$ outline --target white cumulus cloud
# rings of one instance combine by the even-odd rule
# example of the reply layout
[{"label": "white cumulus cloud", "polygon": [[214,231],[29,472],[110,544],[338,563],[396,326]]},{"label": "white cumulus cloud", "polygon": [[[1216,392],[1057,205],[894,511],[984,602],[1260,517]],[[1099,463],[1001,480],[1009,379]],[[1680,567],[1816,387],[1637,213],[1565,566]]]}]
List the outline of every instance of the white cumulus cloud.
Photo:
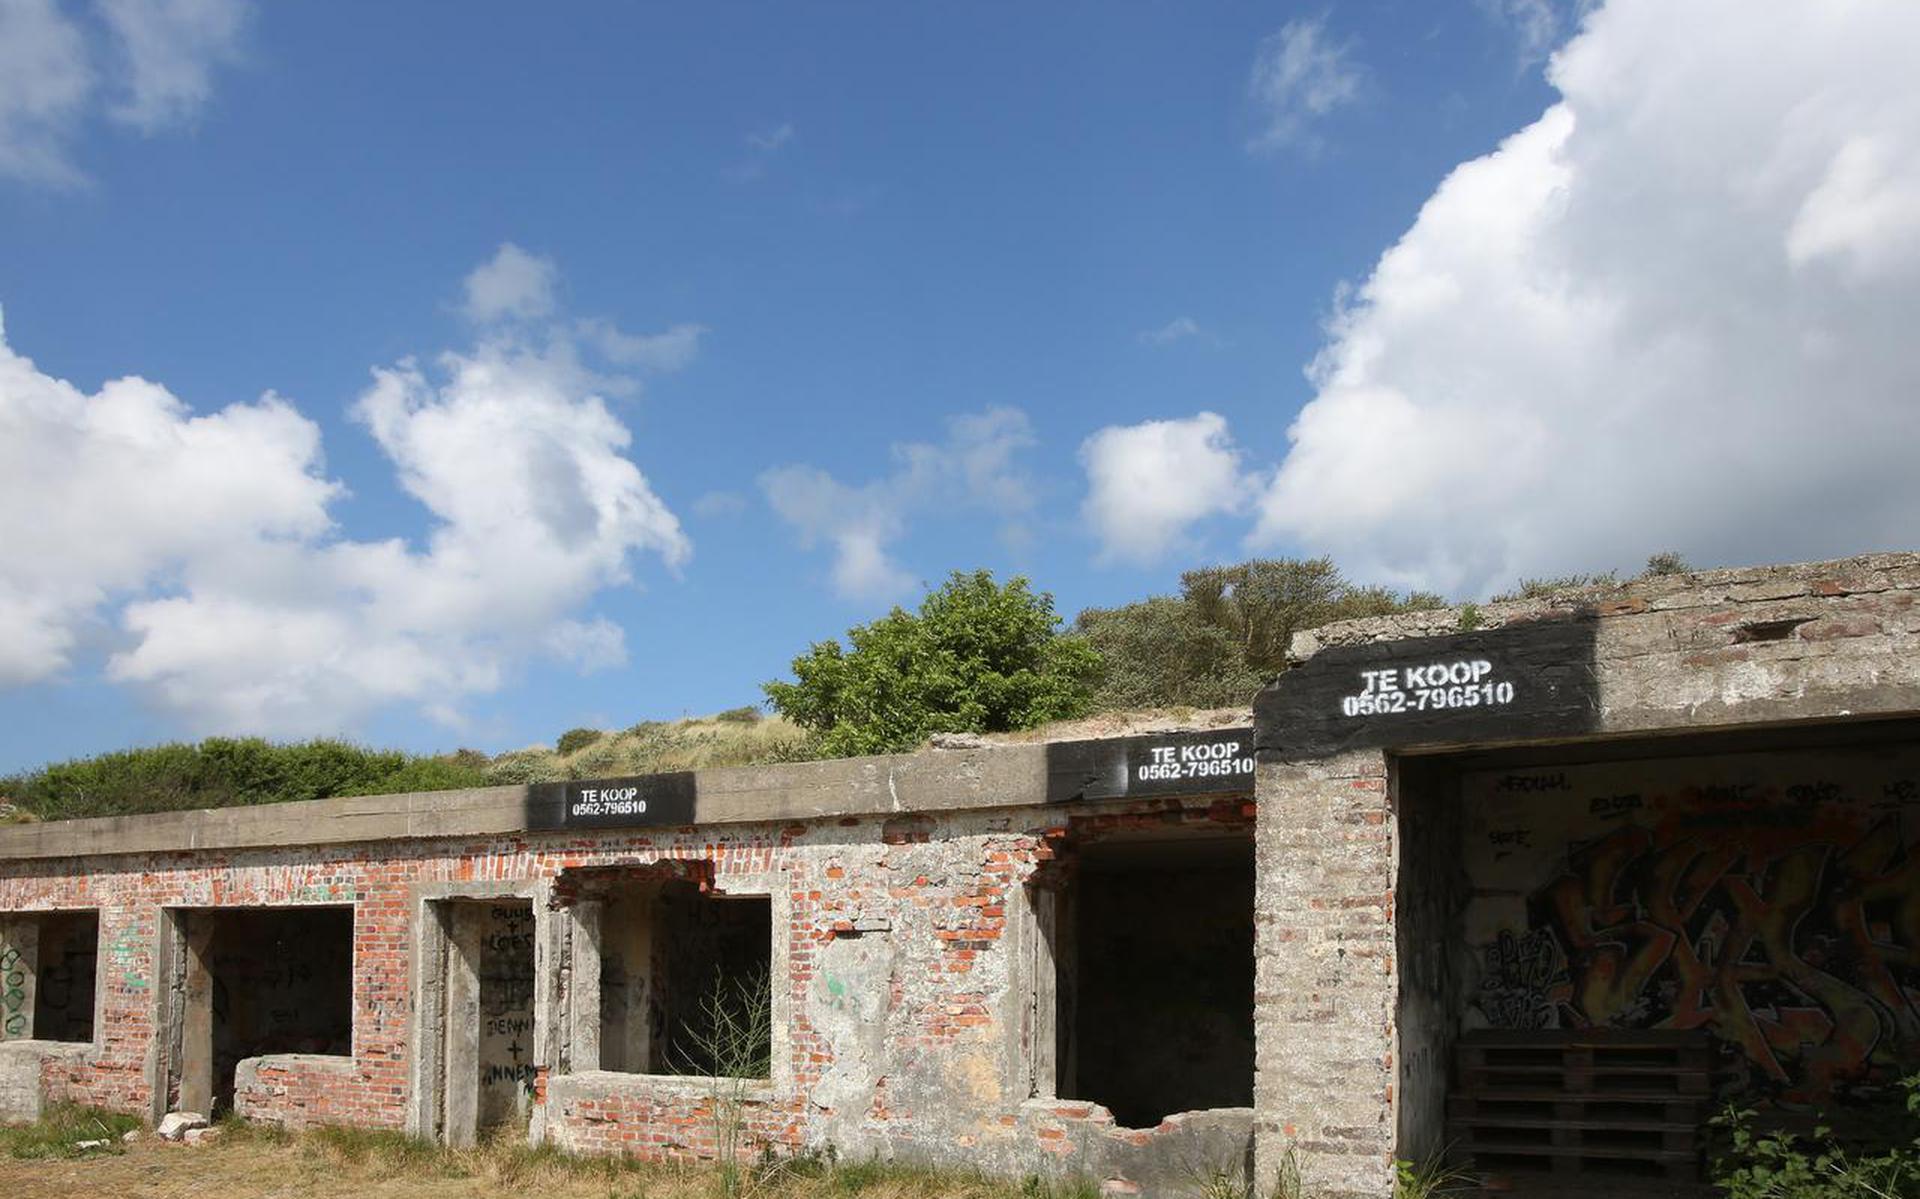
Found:
[{"label": "white cumulus cloud", "polygon": [[42,372],[8,345],[0,329],[0,546],[0,628],[0,685],[19,685],[52,677],[67,669],[80,636],[111,597],[146,586],[208,556],[246,556],[278,543],[299,543],[323,536],[331,525],[327,506],[341,489],[322,475],[319,429],[275,396],[197,416],[162,386],[136,377],[114,380],[92,395]]},{"label": "white cumulus cloud", "polygon": [[1183,544],[1196,521],[1242,508],[1253,483],[1244,473],[1224,417],[1204,411],[1191,418],[1103,428],[1084,441],[1080,453],[1090,488],[1081,513],[1101,544],[1100,560],[1151,563]]},{"label": "white cumulus cloud", "polygon": [[691,553],[686,535],[629,455],[632,438],[563,333],[540,341],[485,333],[472,348],[379,369],[352,410],[430,520],[418,540],[345,538],[328,511],[343,489],[323,474],[318,427],[276,396],[198,416],[156,383],[117,379],[91,395],[45,374],[0,342],[0,543],[0,617],[11,633],[0,646],[0,685],[41,682],[71,670],[88,626],[117,625],[107,676],[140,691],[194,732],[332,733],[352,730],[384,705],[410,705],[439,719],[458,720],[461,702],[499,688],[519,665],[542,656],[587,670],[624,661],[624,633],[586,610],[599,592],[631,582],[634,560],[645,553],[675,568]]},{"label": "white cumulus cloud", "polygon": [[1912,459],[1920,393],[1920,347],[1910,323],[1920,304],[1920,92],[1913,71],[1920,7],[1900,0],[1831,0],[1755,5],[1733,0],[1615,0],[1596,10],[1548,67],[1560,102],[1493,152],[1456,168],[1331,322],[1329,340],[1310,372],[1317,392],[1290,429],[1291,447],[1261,502],[1254,545],[1305,544],[1367,577],[1469,594],[1518,576],[1631,564],[1662,548],[1708,562],[1809,557],[1911,543],[1920,490]]},{"label": "white cumulus cloud", "polygon": [[912,588],[916,578],[893,559],[890,546],[906,533],[909,517],[934,507],[983,509],[1008,519],[1012,536],[1018,537],[1019,519],[1034,506],[1033,483],[1016,459],[1036,442],[1029,419],[1018,409],[995,407],[949,419],[947,439],[940,443],[911,443],[893,446],[894,469],[885,476],[857,486],[843,483],[824,470],[808,465],[788,465],[764,472],[758,482],[775,513],[796,531],[803,549],[825,544],[833,549],[831,580],[835,591],[846,598],[867,601],[899,598]]}]

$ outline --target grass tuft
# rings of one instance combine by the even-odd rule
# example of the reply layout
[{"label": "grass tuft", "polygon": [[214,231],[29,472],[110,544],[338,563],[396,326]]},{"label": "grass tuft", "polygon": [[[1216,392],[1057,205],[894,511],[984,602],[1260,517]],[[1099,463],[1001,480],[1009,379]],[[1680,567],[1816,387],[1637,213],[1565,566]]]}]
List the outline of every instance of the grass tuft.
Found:
[{"label": "grass tuft", "polygon": [[[75,1104],[50,1104],[40,1120],[24,1125],[0,1126],[0,1154],[16,1159],[39,1159],[72,1158],[121,1152],[124,1148],[121,1138],[124,1133],[141,1127],[141,1121],[136,1117]],[[102,1140],[106,1143],[82,1148],[82,1143]]]}]

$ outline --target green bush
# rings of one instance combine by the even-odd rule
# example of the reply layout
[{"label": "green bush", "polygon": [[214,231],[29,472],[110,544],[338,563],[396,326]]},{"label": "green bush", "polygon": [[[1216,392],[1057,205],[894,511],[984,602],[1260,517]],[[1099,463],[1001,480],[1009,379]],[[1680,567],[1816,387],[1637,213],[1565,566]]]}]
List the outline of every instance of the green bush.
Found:
[{"label": "green bush", "polygon": [[1179,706],[1212,707],[1248,704],[1263,683],[1286,669],[1289,644],[1294,633],[1334,621],[1442,606],[1439,596],[1423,593],[1402,595],[1383,588],[1355,586],[1345,579],[1330,559],[1266,559],[1184,572],[1179,597],[1159,596],[1114,609],[1088,609],[1078,616],[1075,628],[1099,650],[1104,664],[1095,703],[1102,710]]},{"label": "green bush", "polygon": [[445,757],[422,757],[409,759],[391,772],[365,785],[335,792],[339,795],[387,794],[455,790],[487,785],[488,781],[485,767],[452,755]]},{"label": "green bush", "polygon": [[213,738],[194,744],[178,743],[110,753],[50,765],[35,772],[0,780],[0,793],[38,818],[48,820],[296,801],[336,796],[469,787],[485,783],[484,771],[462,756],[424,757],[388,750],[371,750],[333,739],[278,745],[259,738]]},{"label": "green bush", "polygon": [[1185,706],[1208,708],[1248,703],[1264,682],[1263,676],[1245,664],[1240,647],[1227,630],[1206,623],[1184,598],[1156,597],[1121,608],[1083,610],[1076,619],[1076,629],[1099,652],[1103,664],[1095,703],[1102,711]]},{"label": "green bush", "polygon": [[879,620],[849,630],[847,646],[836,640],[821,641],[793,662],[794,681],[769,681],[764,688],[775,709],[814,734],[821,754],[837,756],[905,750],[937,732],[991,732],[1018,729],[1084,714],[1090,709],[1099,656],[1083,637],[1062,634],[1050,594],[1033,592],[1023,577],[1000,586],[985,570],[955,574],[911,613],[899,608]]},{"label": "green bush", "polygon": [[757,724],[762,718],[762,712],[758,706],[749,705],[728,709],[720,712],[713,718],[719,722]]},{"label": "green bush", "polygon": [[576,727],[561,734],[556,743],[556,752],[562,755],[569,755],[600,741],[604,734],[601,730],[582,727]]}]

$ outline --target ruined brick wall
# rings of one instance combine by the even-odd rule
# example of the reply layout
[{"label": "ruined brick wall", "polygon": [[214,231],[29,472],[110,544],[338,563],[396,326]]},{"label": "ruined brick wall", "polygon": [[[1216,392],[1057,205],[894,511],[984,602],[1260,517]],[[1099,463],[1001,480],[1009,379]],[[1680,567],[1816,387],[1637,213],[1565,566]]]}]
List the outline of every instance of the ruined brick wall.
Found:
[{"label": "ruined brick wall", "polygon": [[[897,1153],[1026,1173],[1094,1173],[1124,1188],[1152,1172],[1156,1137],[1192,1152],[1243,1153],[1251,1117],[1176,1122],[1163,1131],[1120,1131],[1099,1107],[1030,1097],[1031,918],[1024,887],[1072,821],[1078,835],[1251,821],[1247,801],[1156,801],[615,833],[556,833],[282,849],[162,854],[0,864],[0,911],[98,908],[101,921],[100,1022],[93,1046],[45,1048],[41,1063],[48,1096],[145,1114],[153,1112],[163,909],[315,904],[353,906],[352,1055],[338,1058],[295,1054],[247,1059],[236,1074],[236,1107],[244,1116],[296,1126],[331,1123],[398,1129],[410,1126],[416,1030],[411,962],[423,897],[446,894],[530,893],[542,925],[568,920],[566,872],[677,861],[700,863],[718,892],[772,896],[777,1023],[773,1079],[749,1087],[749,1140],[785,1149],[832,1144],[849,1153]],[[537,1064],[535,1132],[569,1149],[667,1158],[713,1154],[711,1106],[703,1080],[594,1071],[562,1072],[544,1051]],[[564,994],[539,1008],[547,1023],[563,1020]]]}]

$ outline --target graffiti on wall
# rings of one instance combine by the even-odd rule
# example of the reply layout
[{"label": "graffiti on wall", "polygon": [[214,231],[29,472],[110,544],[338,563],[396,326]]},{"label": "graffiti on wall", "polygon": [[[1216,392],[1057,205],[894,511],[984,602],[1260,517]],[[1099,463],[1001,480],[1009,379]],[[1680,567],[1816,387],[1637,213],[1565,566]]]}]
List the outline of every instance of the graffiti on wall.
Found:
[{"label": "graffiti on wall", "polygon": [[536,1078],[532,1037],[535,984],[534,963],[534,917],[529,903],[497,903],[472,912],[484,921],[480,929],[478,970],[479,1042],[482,1124],[489,1125],[526,1115],[527,1094]]},{"label": "graffiti on wall", "polygon": [[[1511,899],[1479,898],[1482,925],[1497,907],[1507,920],[1474,946],[1481,970],[1472,1003],[1484,1025],[1509,1028],[1707,1029],[1747,1063],[1750,1081],[1786,1103],[1815,1103],[1920,1067],[1920,817],[1912,777],[1884,768],[1835,777],[1783,771],[1775,761],[1772,777],[1752,763],[1726,777],[1701,781],[1715,771],[1672,764],[1639,767],[1645,778],[1628,778],[1629,765],[1481,780],[1489,818],[1476,827],[1477,896],[1498,896],[1503,882],[1514,883]],[[1500,801],[1503,794],[1530,797],[1523,803]]]},{"label": "graffiti on wall", "polygon": [[0,993],[0,1007],[3,1011],[5,1037],[14,1038],[26,1036],[28,1027],[28,1014],[25,1009],[26,993],[26,971],[19,952],[13,945],[7,945],[0,953],[0,983],[4,983],[4,991]]}]

